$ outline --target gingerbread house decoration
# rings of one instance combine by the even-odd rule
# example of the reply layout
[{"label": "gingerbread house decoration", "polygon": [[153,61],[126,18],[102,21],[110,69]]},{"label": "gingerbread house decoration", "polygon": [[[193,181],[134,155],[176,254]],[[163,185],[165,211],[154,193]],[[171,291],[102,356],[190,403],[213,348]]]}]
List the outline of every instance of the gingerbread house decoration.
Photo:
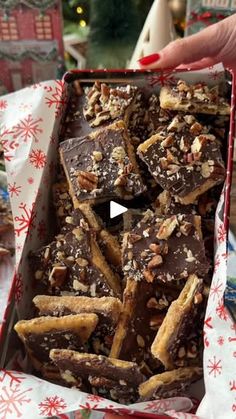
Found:
[{"label": "gingerbread house decoration", "polygon": [[10,91],[16,90],[31,84],[50,79],[55,79],[58,75],[58,71],[63,65],[64,53],[62,35],[62,14],[60,1],[56,0],[0,0],[0,66],[1,70],[0,77],[0,94]]}]

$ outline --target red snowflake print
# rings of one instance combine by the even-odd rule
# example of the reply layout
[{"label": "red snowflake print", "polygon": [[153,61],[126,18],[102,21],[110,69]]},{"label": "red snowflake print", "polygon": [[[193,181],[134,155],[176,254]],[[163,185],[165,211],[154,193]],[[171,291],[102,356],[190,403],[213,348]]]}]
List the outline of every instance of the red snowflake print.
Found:
[{"label": "red snowflake print", "polygon": [[31,399],[25,394],[32,390],[32,388],[26,389],[28,390],[21,391],[20,386],[20,384],[15,384],[17,385],[13,386],[9,389],[8,387],[4,386],[2,387],[0,397],[0,409],[1,419],[16,418],[18,418],[22,416],[20,409],[24,403],[30,403]]},{"label": "red snowflake print", "polygon": [[3,148],[4,156],[7,161],[11,161],[13,157],[12,151],[13,152],[19,145],[15,140],[12,140],[12,137],[13,131],[4,127],[1,130],[0,138],[0,142]]},{"label": "red snowflake print", "polygon": [[34,182],[34,178],[33,177],[29,177],[27,180],[27,181],[29,184],[33,184]]},{"label": "red snowflake print", "polygon": [[223,290],[222,291],[223,284],[219,279],[218,280],[213,283],[212,283],[210,291],[210,295],[212,298],[214,302],[215,300],[215,298],[220,298]]},{"label": "red snowflake print", "polygon": [[148,76],[148,82],[150,86],[154,86],[157,85],[162,86],[171,85],[175,84],[176,81],[171,72],[167,72],[163,71],[158,75],[156,75]]},{"label": "red snowflake print", "polygon": [[43,151],[39,149],[35,149],[34,151],[33,149],[29,156],[30,160],[30,163],[37,169],[43,168],[46,164],[46,156],[44,152]]},{"label": "red snowflake print", "polygon": [[209,375],[213,374],[215,378],[216,377],[218,373],[220,375],[222,371],[221,359],[217,361],[215,356],[214,355],[213,359],[210,359],[209,358],[207,367],[209,371]]},{"label": "red snowflake print", "polygon": [[23,293],[23,287],[22,274],[18,273],[15,277],[14,294],[16,302],[19,303],[22,297]]},{"label": "red snowflake print", "polygon": [[150,410],[154,413],[156,413],[160,412],[160,413],[164,412],[170,408],[170,401],[168,400],[157,400],[155,401],[149,402],[144,409],[145,410]]},{"label": "red snowflake print", "polygon": [[87,399],[90,401],[94,402],[98,403],[96,402],[101,402],[105,400],[103,397],[96,395],[88,395]]},{"label": "red snowflake print", "polygon": [[220,258],[218,254],[214,262],[214,272],[215,274],[220,264]]},{"label": "red snowflake print", "polygon": [[206,348],[209,347],[210,344],[207,336],[207,329],[212,329],[213,327],[211,323],[212,321],[212,317],[208,317],[204,322],[204,330],[203,334],[204,338],[204,345]]},{"label": "red snowflake print", "polygon": [[39,221],[37,228],[38,238],[41,240],[45,238],[46,234],[46,225],[44,220],[40,220],[42,221]]},{"label": "red snowflake print", "polygon": [[87,411],[90,411],[97,408],[98,405],[96,403],[95,405],[93,404],[91,405],[90,403],[86,402],[85,405],[79,405],[80,409]]},{"label": "red snowflake print", "polygon": [[22,232],[25,231],[25,233],[28,233],[30,229],[34,227],[34,220],[36,216],[36,214],[34,208],[34,203],[32,204],[32,208],[27,208],[27,204],[21,203],[18,208],[21,212],[21,215],[14,218],[15,222],[19,224],[17,228],[15,228],[15,234],[19,237]]},{"label": "red snowflake print", "polygon": [[223,300],[221,299],[218,304],[217,308],[216,309],[216,313],[219,317],[222,320],[227,321],[228,317],[228,313],[223,303]]},{"label": "red snowflake print", "polygon": [[236,404],[233,404],[232,407],[232,411],[235,412],[236,412]]},{"label": "red snowflake print", "polygon": [[7,107],[7,101],[5,100],[0,100],[0,111],[2,111],[6,109]]},{"label": "red snowflake print", "polygon": [[226,232],[225,228],[223,224],[221,224],[218,229],[217,234],[217,239],[219,243],[221,243],[225,241],[226,237]]},{"label": "red snowflake print", "polygon": [[10,387],[14,384],[18,383],[19,385],[25,378],[25,376],[21,376],[24,374],[20,372],[7,371],[3,369],[0,369],[0,382],[3,382],[6,378],[10,380],[10,384],[9,382]]},{"label": "red snowflake print", "polygon": [[43,401],[39,403],[40,415],[43,416],[51,416],[60,414],[62,410],[66,408],[67,406],[64,399],[60,397],[56,396],[52,396],[50,397],[46,397]]},{"label": "red snowflake print", "polygon": [[232,343],[230,342],[236,342],[236,337],[228,337],[228,342]]},{"label": "red snowflake print", "polygon": [[45,86],[45,90],[50,94],[46,99],[46,103],[50,109],[51,108],[54,107],[55,109],[55,116],[57,117],[61,115],[65,105],[66,105],[67,101],[67,94],[64,81],[60,80],[56,80],[56,85],[53,89],[51,86]]},{"label": "red snowflake print", "polygon": [[8,184],[8,190],[11,197],[13,197],[15,194],[15,196],[19,196],[19,195],[21,191],[22,186],[16,186],[16,182],[15,182],[11,185],[12,184]]},{"label": "red snowflake print", "polygon": [[13,138],[17,138],[18,140],[22,140],[25,142],[29,141],[28,140],[33,138],[37,143],[38,141],[38,137],[37,139],[38,134],[42,133],[43,132],[41,128],[39,128],[39,123],[42,122],[42,118],[36,119],[34,119],[30,113],[27,117],[22,120],[13,128],[13,132],[14,132]]},{"label": "red snowflake print", "polygon": [[230,381],[229,385],[230,387],[230,391],[236,391],[236,380],[232,380],[234,381]]},{"label": "red snowflake print", "polygon": [[222,253],[221,256],[224,260],[226,260],[228,256],[227,251],[226,253]]},{"label": "red snowflake print", "polygon": [[221,347],[224,343],[224,337],[223,336],[219,336],[217,340],[218,343]]}]

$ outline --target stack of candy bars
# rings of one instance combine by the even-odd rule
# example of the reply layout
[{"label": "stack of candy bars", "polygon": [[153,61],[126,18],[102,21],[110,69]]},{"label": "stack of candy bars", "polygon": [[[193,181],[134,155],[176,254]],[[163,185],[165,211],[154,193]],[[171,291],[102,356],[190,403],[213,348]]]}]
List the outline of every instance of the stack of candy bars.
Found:
[{"label": "stack of candy bars", "polygon": [[[44,291],[33,299],[37,317],[17,322],[15,329],[24,344],[35,370],[46,379],[114,400],[121,403],[131,403],[186,394],[190,384],[202,377],[202,336],[204,315],[212,272],[214,223],[214,215],[220,190],[225,177],[225,167],[222,155],[226,146],[230,107],[216,87],[211,88],[203,84],[189,85],[179,79],[175,86],[161,89],[160,96],[133,85],[96,83],[84,88],[75,80],[62,131],[59,152],[61,166],[52,192],[57,222],[56,235],[50,243],[29,255],[33,279]],[[125,214],[110,221],[107,216],[111,199],[129,207]]]}]

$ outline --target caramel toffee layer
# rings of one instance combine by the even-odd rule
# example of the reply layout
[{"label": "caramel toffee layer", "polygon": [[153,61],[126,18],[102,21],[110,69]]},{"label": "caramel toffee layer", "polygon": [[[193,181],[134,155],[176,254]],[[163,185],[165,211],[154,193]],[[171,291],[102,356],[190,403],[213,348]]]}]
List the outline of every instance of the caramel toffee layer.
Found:
[{"label": "caramel toffee layer", "polygon": [[186,204],[193,203],[197,196],[209,189],[216,184],[223,182],[225,175],[224,163],[221,156],[220,147],[214,136],[207,133],[205,127],[198,123],[193,116],[187,115],[183,117],[178,114],[172,121],[166,129],[153,136],[138,147],[138,153],[140,157],[147,165],[150,172],[158,183],[166,190],[170,191],[172,195],[182,198],[183,202],[185,197],[189,198]]},{"label": "caramel toffee layer", "polygon": [[130,158],[130,154],[128,150],[126,132],[122,124],[110,126],[99,132],[93,137],[88,137],[71,139],[61,143],[60,150],[63,163],[75,197],[79,201],[92,200],[106,200],[118,197],[125,199],[130,199],[142,193],[145,189],[140,176],[137,172],[137,170]]},{"label": "caramel toffee layer", "polygon": [[209,266],[205,255],[204,244],[199,235],[200,233],[196,225],[200,222],[200,217],[184,214],[180,214],[169,217],[161,218],[157,217],[153,212],[148,211],[144,217],[131,232],[124,235],[123,252],[123,270],[125,275],[135,280],[145,280],[149,282],[156,280],[166,282],[186,278],[193,273],[198,273],[202,276],[208,272]]},{"label": "caramel toffee layer", "polygon": [[198,83],[194,85],[188,85],[184,80],[179,80],[175,86],[171,87],[162,87],[160,94],[160,104],[163,109],[167,109],[203,113],[209,114],[213,114],[230,115],[230,106],[223,97],[220,96],[218,86],[209,87],[204,83]]},{"label": "caramel toffee layer", "polygon": [[187,354],[185,347],[186,342],[192,331],[199,321],[203,307],[203,281],[195,275],[191,275],[188,279],[184,287],[179,296],[170,306],[164,320],[159,329],[151,348],[151,351],[154,356],[162,362],[166,369],[172,369],[174,365],[179,364],[179,360],[189,357],[190,359],[197,358],[197,354],[198,348],[196,347],[195,351],[191,350]]},{"label": "caramel toffee layer", "polygon": [[162,286],[144,281],[139,282],[128,280],[123,297],[123,308],[117,328],[112,347],[110,356],[121,359],[138,363],[143,372],[149,376],[154,371],[160,370],[160,363],[155,360],[151,353],[151,345],[171,303],[177,297],[179,293],[178,289],[173,289],[166,286]]},{"label": "caramel toffee layer", "polygon": [[76,295],[101,296],[119,293],[119,285],[118,280],[106,263],[94,239],[93,234],[88,228],[87,223],[82,219],[78,223],[78,217],[69,217],[68,226],[65,227],[65,234],[58,235],[53,242],[46,246],[31,254],[30,259],[35,279],[46,283],[49,293],[62,294],[65,292]]},{"label": "caramel toffee layer", "polygon": [[147,381],[139,385],[140,402],[141,401],[155,400],[161,398],[167,398],[179,396],[184,394],[188,388],[191,383],[200,379],[203,373],[202,368],[196,367],[180,368],[172,371],[166,372],[156,375],[152,377]]}]

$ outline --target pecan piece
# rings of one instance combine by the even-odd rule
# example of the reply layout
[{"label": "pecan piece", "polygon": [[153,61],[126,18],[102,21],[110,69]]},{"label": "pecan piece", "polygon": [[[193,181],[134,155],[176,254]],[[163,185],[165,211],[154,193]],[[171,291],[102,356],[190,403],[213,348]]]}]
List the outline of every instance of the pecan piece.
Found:
[{"label": "pecan piece", "polygon": [[165,220],[164,220],[159,229],[156,236],[159,240],[165,240],[169,238],[173,232],[178,224],[178,221],[176,216],[171,216],[173,217],[168,218]]},{"label": "pecan piece", "polygon": [[163,259],[161,255],[157,255],[153,257],[148,264],[148,269],[152,269],[156,268],[162,264],[163,263]]},{"label": "pecan piece", "polygon": [[54,266],[49,276],[49,281],[52,287],[60,287],[63,283],[66,278],[67,272],[67,267],[63,266]]},{"label": "pecan piece", "polygon": [[153,282],[154,278],[154,274],[149,270],[145,269],[143,272],[143,275],[146,281],[149,282]]},{"label": "pecan piece", "polygon": [[97,188],[98,182],[98,178],[96,174],[92,172],[90,172],[80,171],[78,174],[77,180],[80,188],[85,190],[87,191],[91,191]]}]

